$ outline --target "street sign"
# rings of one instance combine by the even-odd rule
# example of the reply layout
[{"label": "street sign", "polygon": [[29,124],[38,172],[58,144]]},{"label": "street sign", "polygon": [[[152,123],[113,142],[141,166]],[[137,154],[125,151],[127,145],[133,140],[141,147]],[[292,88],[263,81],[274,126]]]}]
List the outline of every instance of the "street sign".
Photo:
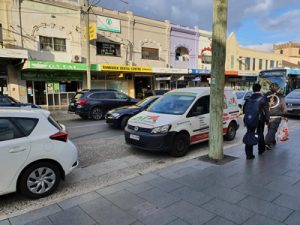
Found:
[{"label": "street sign", "polygon": [[96,25],[97,24],[93,23],[89,25],[89,39],[90,41],[93,40],[97,39],[97,34],[96,30],[97,32]]}]

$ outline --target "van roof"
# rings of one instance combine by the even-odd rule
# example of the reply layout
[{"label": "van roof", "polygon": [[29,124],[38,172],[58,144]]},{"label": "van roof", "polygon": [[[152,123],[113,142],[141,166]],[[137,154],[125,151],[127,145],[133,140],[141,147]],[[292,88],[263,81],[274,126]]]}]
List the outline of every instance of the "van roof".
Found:
[{"label": "van roof", "polygon": [[[185,88],[175,89],[170,92],[184,92],[193,93],[197,95],[209,94],[210,92],[210,87],[193,87],[189,88]],[[230,88],[226,88],[223,90],[228,91],[232,91],[232,89]]]}]

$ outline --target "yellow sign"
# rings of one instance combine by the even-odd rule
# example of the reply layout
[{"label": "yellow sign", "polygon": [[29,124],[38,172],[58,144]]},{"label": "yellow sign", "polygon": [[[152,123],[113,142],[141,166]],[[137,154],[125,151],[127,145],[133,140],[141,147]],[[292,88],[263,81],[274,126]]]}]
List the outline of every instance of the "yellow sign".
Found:
[{"label": "yellow sign", "polygon": [[114,71],[123,72],[128,72],[145,73],[152,73],[152,69],[151,67],[137,66],[131,66],[121,65],[105,64],[101,64],[100,66],[100,70],[103,71],[107,71],[116,72]]},{"label": "yellow sign", "polygon": [[97,33],[96,30],[97,32],[96,26],[96,25],[97,24],[93,23],[89,25],[89,40],[93,40],[97,39]]}]

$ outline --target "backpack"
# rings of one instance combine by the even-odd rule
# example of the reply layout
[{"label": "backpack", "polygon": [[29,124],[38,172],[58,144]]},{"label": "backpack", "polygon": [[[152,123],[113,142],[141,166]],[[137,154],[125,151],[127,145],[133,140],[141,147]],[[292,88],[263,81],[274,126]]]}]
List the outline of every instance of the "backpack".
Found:
[{"label": "backpack", "polygon": [[256,128],[258,124],[260,111],[260,101],[262,100],[263,96],[260,97],[255,99],[254,99],[251,97],[248,99],[244,106],[244,114],[245,112],[244,119],[244,123],[247,128],[252,129]]}]

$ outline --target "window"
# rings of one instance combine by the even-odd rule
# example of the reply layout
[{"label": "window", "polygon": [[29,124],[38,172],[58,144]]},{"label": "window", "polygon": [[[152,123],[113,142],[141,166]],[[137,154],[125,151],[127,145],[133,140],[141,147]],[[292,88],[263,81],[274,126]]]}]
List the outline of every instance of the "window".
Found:
[{"label": "window", "polygon": [[276,68],[278,68],[278,66],[279,62],[277,60],[276,62]]},{"label": "window", "polygon": [[0,24],[0,44],[3,48],[3,37],[2,24]]},{"label": "window", "polygon": [[[300,50],[299,48],[298,53],[300,56]],[[0,29],[0,36],[1,34],[1,27]],[[1,39],[0,37],[0,41],[1,43]]]},{"label": "window", "polygon": [[275,64],[274,65],[274,60],[270,60],[270,69],[273,69]]},{"label": "window", "polygon": [[9,105],[15,103],[7,97],[0,97],[0,105]]},{"label": "window", "polygon": [[188,117],[196,116],[200,115],[207,114],[209,113],[210,97],[211,96],[204,96],[197,100],[197,101],[193,106],[191,110],[188,115]]},{"label": "window", "polygon": [[159,60],[159,49],[152,48],[142,47],[142,59],[158,60]]},{"label": "window", "polygon": [[212,60],[212,56],[211,55],[207,55],[203,54],[202,57],[202,63],[207,64],[211,64]]},{"label": "window", "polygon": [[20,138],[24,136],[12,122],[7,118],[0,118],[0,141],[5,141],[13,139]]},{"label": "window", "polygon": [[89,98],[101,100],[102,99],[115,99],[113,94],[109,92],[104,92],[102,93],[95,93],[89,96]]},{"label": "window", "polygon": [[43,36],[39,36],[40,44],[40,50],[47,51],[57,51],[66,52],[66,39],[61,38],[47,37]]},{"label": "window", "polygon": [[16,118],[15,120],[18,125],[22,128],[26,135],[27,136],[31,135],[30,134],[33,130],[38,122],[38,119],[30,118]]},{"label": "window", "polygon": [[52,116],[49,116],[48,119],[49,122],[55,127],[59,130],[62,130],[62,127],[61,126],[57,121],[52,118]]},{"label": "window", "polygon": [[231,69],[234,69],[234,57],[235,56],[231,55]]},{"label": "window", "polygon": [[187,48],[183,47],[178,47],[175,52],[175,60],[178,61],[189,61],[189,52]]},{"label": "window", "polygon": [[96,45],[96,51],[97,55],[101,55],[110,56],[120,57],[121,55],[120,48],[120,44],[115,43],[111,43],[97,42]]},{"label": "window", "polygon": [[283,54],[283,50],[280,50],[280,54]]},{"label": "window", "polygon": [[116,92],[115,94],[117,99],[129,100],[128,99],[130,98],[128,96],[120,92]]},{"label": "window", "polygon": [[239,57],[239,70],[242,70],[242,63],[243,65],[242,59],[243,58]]},{"label": "window", "polygon": [[250,58],[248,57],[246,57],[245,62],[245,70],[250,70]]},{"label": "window", "polygon": [[261,59],[259,59],[259,70],[262,70],[262,65],[263,67],[262,63],[263,65],[263,60]]},{"label": "window", "polygon": [[252,70],[255,71],[256,69],[256,60],[257,59],[253,58]]},{"label": "window", "polygon": [[265,68],[267,71],[268,67],[268,60],[266,60]]}]

